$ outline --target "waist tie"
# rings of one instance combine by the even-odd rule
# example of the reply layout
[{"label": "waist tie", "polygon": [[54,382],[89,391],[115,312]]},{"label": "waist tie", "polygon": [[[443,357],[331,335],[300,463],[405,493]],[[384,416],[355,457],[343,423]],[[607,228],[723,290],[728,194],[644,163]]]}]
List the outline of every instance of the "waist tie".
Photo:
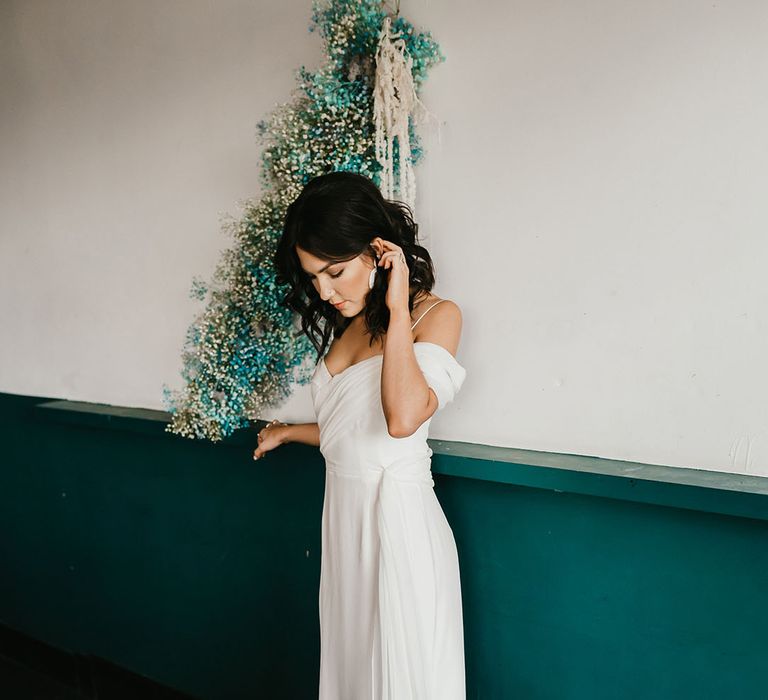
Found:
[{"label": "waist tie", "polygon": [[377,466],[362,470],[358,469],[353,470],[341,464],[326,459],[326,471],[344,477],[376,482],[381,480],[383,486],[384,481],[393,481],[405,483],[419,483],[434,486],[431,469],[431,463],[432,449],[421,455],[407,455],[392,461],[382,467]]},{"label": "waist tie", "polygon": [[378,614],[380,639],[382,683],[381,697],[387,699],[411,698],[415,700],[431,700],[434,649],[430,648],[434,641],[422,639],[422,629],[429,629],[433,622],[426,624],[420,620],[426,615],[431,621],[434,610],[421,610],[417,604],[417,591],[430,583],[416,580],[413,567],[416,555],[409,541],[416,533],[412,531],[414,523],[418,523],[418,534],[429,537],[429,533],[420,526],[425,517],[423,500],[409,488],[403,488],[405,484],[421,484],[434,486],[431,470],[432,449],[423,454],[399,458],[380,468],[374,468],[361,472],[352,472],[338,464],[326,462],[327,469],[335,474],[379,482],[376,510],[380,543],[379,553]]}]

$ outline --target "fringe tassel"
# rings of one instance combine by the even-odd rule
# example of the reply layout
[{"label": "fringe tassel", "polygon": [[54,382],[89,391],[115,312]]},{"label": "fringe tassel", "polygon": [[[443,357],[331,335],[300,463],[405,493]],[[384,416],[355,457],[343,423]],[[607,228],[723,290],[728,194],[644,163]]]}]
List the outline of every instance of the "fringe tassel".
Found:
[{"label": "fringe tassel", "polygon": [[412,70],[413,60],[405,51],[405,43],[400,34],[391,34],[391,19],[388,15],[383,22],[376,54],[376,64],[374,96],[375,150],[377,160],[382,166],[380,189],[386,199],[394,199],[393,141],[397,137],[399,150],[399,199],[414,209],[416,194],[416,183],[412,165],[408,127],[410,118],[416,123],[424,121],[431,114],[417,97],[414,86]]}]

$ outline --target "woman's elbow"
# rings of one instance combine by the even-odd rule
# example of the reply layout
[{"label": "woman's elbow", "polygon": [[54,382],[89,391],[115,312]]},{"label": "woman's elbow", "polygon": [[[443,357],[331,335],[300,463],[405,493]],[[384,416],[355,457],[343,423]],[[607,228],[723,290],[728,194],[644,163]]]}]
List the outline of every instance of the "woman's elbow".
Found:
[{"label": "woman's elbow", "polygon": [[391,420],[387,421],[387,427],[388,433],[391,437],[400,439],[408,437],[414,433],[415,429],[410,429],[407,425]]},{"label": "woman's elbow", "polygon": [[409,421],[397,420],[391,419],[387,421],[387,427],[389,435],[394,438],[405,438],[409,437],[415,433],[427,419],[429,416],[424,417],[419,417]]},{"label": "woman's elbow", "polygon": [[386,416],[386,422],[389,435],[394,438],[404,438],[409,437],[415,433],[435,412],[439,405],[437,397],[433,389],[430,386],[428,394],[428,400],[427,404],[419,414],[406,418],[402,416]]}]

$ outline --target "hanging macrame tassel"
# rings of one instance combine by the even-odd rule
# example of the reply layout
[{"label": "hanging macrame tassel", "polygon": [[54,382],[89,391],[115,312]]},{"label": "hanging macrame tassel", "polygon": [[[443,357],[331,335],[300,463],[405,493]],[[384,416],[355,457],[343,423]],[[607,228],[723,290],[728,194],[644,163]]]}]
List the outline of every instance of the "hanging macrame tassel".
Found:
[{"label": "hanging macrame tassel", "polygon": [[412,69],[413,59],[405,53],[405,41],[397,34],[391,34],[391,17],[385,16],[376,53],[376,66],[374,94],[375,151],[377,160],[382,166],[380,188],[384,197],[388,199],[394,199],[394,187],[393,148],[394,139],[398,138],[399,156],[399,200],[405,202],[413,209],[416,195],[416,186],[412,163],[408,129],[410,116],[417,124],[431,114],[416,96],[413,80]]}]

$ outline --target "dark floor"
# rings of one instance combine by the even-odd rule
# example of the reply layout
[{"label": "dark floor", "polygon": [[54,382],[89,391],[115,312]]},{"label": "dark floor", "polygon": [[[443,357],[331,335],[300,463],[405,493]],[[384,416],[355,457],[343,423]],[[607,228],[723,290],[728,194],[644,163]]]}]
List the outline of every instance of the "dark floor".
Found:
[{"label": "dark floor", "polygon": [[12,660],[0,656],[0,697],[10,700],[80,700],[85,697],[72,688],[31,670]]},{"label": "dark floor", "polygon": [[57,648],[0,623],[0,699],[7,700],[78,700],[86,699],[115,700],[197,700],[192,697],[125,669],[95,655],[72,652]]}]

